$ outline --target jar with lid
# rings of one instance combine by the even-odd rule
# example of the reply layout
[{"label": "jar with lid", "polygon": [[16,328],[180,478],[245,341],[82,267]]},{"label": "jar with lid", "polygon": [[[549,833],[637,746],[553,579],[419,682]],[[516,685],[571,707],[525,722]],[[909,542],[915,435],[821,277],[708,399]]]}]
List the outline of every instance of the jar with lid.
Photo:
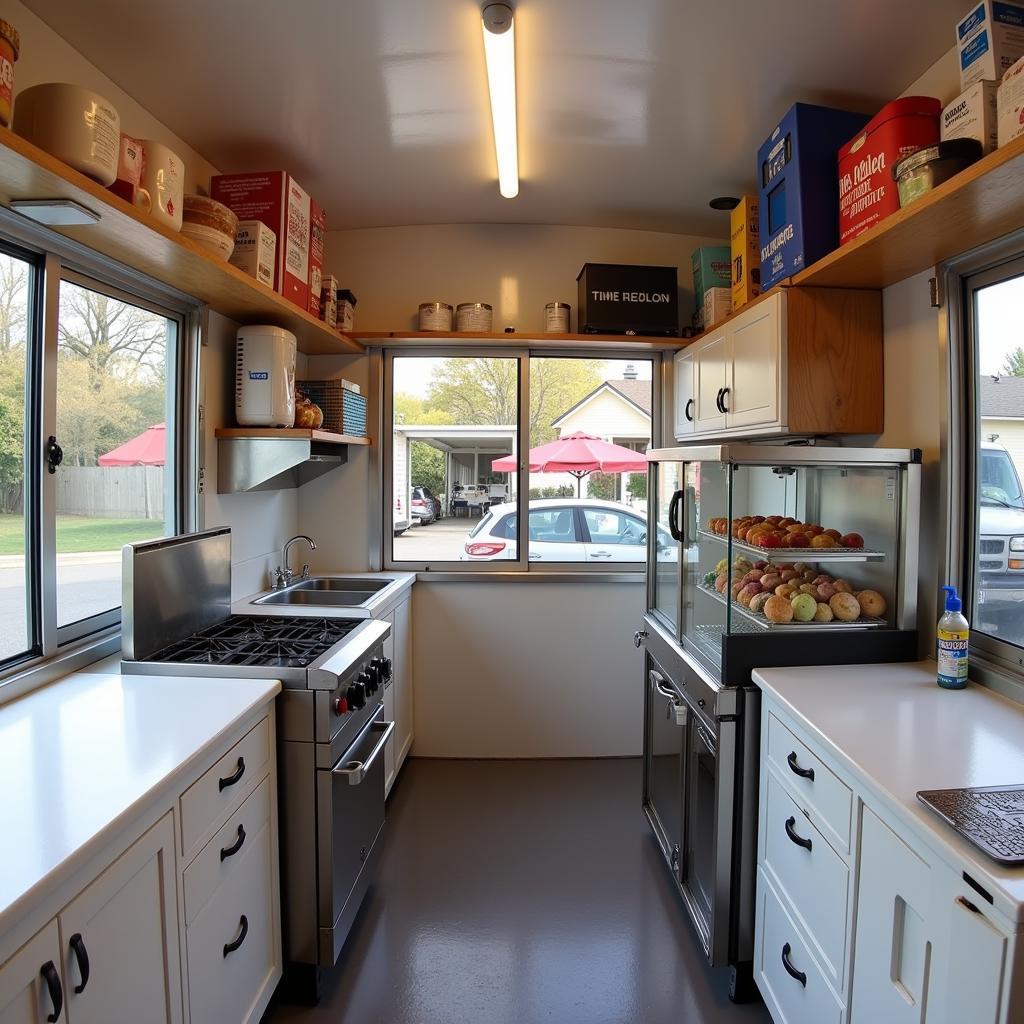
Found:
[{"label": "jar with lid", "polygon": [[20,47],[20,39],[18,31],[5,20],[0,20],[0,122],[5,128],[11,124],[14,75],[14,64],[18,58]]},{"label": "jar with lid", "polygon": [[570,305],[562,302],[550,302],[545,305],[545,331],[549,333],[570,333]]},{"label": "jar with lid", "polygon": [[479,332],[486,333],[491,331],[493,318],[493,310],[491,304],[479,303],[460,303],[456,309],[456,331],[461,332]]},{"label": "jar with lid", "polygon": [[419,305],[419,314],[418,325],[420,331],[452,331],[453,307],[449,304],[441,302],[428,302]]}]

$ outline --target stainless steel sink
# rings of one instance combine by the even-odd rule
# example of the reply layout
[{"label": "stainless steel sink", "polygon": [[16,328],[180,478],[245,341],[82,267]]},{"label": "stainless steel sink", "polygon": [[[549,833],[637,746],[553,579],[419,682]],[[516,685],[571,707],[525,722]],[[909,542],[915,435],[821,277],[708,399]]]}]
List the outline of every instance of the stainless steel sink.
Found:
[{"label": "stainless steel sink", "polygon": [[332,577],[315,577],[297,582],[284,589],[270,593],[254,601],[258,605],[286,605],[342,607],[355,607],[364,605],[380,592],[395,582],[391,579],[378,579],[351,577]]}]

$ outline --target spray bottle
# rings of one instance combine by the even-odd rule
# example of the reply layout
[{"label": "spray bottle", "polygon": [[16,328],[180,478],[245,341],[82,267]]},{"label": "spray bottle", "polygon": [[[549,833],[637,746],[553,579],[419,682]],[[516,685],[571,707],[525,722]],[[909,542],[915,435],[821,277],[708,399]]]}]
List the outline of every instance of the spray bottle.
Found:
[{"label": "spray bottle", "polygon": [[937,681],[939,686],[948,689],[964,689],[968,684],[968,661],[969,623],[962,613],[962,603],[954,586],[945,586],[941,589],[946,592],[945,612],[939,620],[937,626],[937,656],[938,664]]}]

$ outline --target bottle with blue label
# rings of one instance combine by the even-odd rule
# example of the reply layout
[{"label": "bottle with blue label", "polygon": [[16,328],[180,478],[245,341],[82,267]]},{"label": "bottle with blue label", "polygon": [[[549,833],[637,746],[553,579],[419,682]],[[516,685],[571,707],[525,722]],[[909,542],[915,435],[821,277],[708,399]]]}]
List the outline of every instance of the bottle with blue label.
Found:
[{"label": "bottle with blue label", "polygon": [[941,589],[946,592],[945,610],[937,625],[937,658],[938,664],[937,681],[939,686],[948,689],[962,689],[967,686],[968,674],[969,623],[962,613],[962,603],[954,586],[945,586]]}]

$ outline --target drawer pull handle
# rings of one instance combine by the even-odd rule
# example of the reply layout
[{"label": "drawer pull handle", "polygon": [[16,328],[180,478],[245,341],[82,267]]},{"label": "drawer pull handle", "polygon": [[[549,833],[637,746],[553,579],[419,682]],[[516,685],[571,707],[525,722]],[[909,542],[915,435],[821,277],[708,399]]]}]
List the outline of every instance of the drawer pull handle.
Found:
[{"label": "drawer pull handle", "polygon": [[234,773],[225,778],[220,778],[218,784],[220,791],[237,783],[243,776],[245,769],[245,764],[243,756],[239,756],[237,762],[237,767]]},{"label": "drawer pull handle", "polygon": [[687,421],[693,422],[692,409],[694,405],[694,399],[690,398],[686,403],[684,410],[684,416]]},{"label": "drawer pull handle", "polygon": [[809,852],[812,848],[812,839],[801,837],[794,829],[796,821],[795,817],[791,816],[785,822],[785,829],[788,836],[793,843],[804,848]]},{"label": "drawer pull handle", "polygon": [[239,824],[237,831],[237,841],[230,846],[220,850],[220,858],[221,862],[237,853],[241,848],[246,838],[246,834],[243,825]]},{"label": "drawer pull handle", "polygon": [[52,960],[41,965],[40,973],[46,983],[49,995],[54,1011],[45,1018],[49,1024],[55,1024],[60,1018],[63,1006],[63,992],[58,972]]},{"label": "drawer pull handle", "polygon": [[787,756],[787,762],[792,772],[800,777],[813,781],[815,774],[813,768],[803,768],[798,765],[797,760],[797,753],[794,751]]},{"label": "drawer pull handle", "polygon": [[791,945],[787,942],[782,949],[782,962],[785,969],[788,974],[806,988],[807,977],[805,972],[803,972],[794,967],[790,959],[791,949]]},{"label": "drawer pull handle", "polygon": [[81,982],[74,987],[75,994],[81,994],[85,989],[90,976],[90,966],[88,954],[84,941],[80,933],[75,933],[70,937],[69,944],[75,955],[80,974]]},{"label": "drawer pull handle", "polygon": [[239,934],[235,940],[223,946],[223,957],[225,958],[231,953],[240,948],[246,938],[248,930],[248,923],[247,918],[244,914],[240,916],[239,929]]}]

